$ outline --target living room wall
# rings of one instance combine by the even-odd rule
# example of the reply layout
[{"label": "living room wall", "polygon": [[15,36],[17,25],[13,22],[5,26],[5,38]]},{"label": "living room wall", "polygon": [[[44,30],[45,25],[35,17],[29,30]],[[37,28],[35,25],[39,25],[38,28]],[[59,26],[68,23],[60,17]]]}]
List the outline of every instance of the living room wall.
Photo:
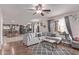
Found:
[{"label": "living room wall", "polygon": [[1,44],[1,18],[0,20],[0,46]]},{"label": "living room wall", "polygon": [[43,24],[40,24],[40,32],[48,32],[48,27],[47,20],[43,20],[39,22]]},{"label": "living room wall", "polygon": [[79,37],[79,15],[72,15],[74,16],[69,16],[69,19],[71,27],[73,37]]},{"label": "living room wall", "polygon": [[2,35],[2,29],[3,23],[2,25],[3,21],[2,15],[1,12],[1,8],[0,11],[0,49],[1,47],[2,42],[3,44]]}]

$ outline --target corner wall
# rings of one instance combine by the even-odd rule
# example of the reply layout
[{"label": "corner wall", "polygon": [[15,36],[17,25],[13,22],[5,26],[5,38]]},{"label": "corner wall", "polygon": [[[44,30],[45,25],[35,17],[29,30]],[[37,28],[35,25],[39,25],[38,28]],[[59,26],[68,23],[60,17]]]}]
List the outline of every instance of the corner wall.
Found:
[{"label": "corner wall", "polygon": [[73,16],[69,16],[69,19],[71,27],[73,37],[79,37],[79,17],[76,17],[75,15]]},{"label": "corner wall", "polygon": [[3,23],[3,19],[1,9],[0,10],[0,49],[3,43],[3,39],[2,35],[3,31],[2,32],[3,28],[2,30]]}]

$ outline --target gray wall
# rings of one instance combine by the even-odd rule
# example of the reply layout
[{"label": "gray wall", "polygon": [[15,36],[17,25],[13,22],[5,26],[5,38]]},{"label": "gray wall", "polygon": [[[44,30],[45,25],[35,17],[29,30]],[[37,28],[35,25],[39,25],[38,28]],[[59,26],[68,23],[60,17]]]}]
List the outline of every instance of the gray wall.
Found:
[{"label": "gray wall", "polygon": [[51,21],[50,26],[50,30],[52,33],[55,32],[55,21]]},{"label": "gray wall", "polygon": [[1,18],[0,20],[0,47],[1,45]]},{"label": "gray wall", "polygon": [[0,49],[1,47],[2,42],[3,44],[2,37],[2,26],[3,20],[1,10],[0,8]]},{"label": "gray wall", "polygon": [[47,27],[40,26],[40,32],[48,32],[48,27],[47,20],[44,20],[40,21],[42,24],[46,26]]},{"label": "gray wall", "polygon": [[71,28],[73,36],[73,37],[77,37],[75,36],[79,37],[79,16],[78,15],[74,15],[69,17]]}]

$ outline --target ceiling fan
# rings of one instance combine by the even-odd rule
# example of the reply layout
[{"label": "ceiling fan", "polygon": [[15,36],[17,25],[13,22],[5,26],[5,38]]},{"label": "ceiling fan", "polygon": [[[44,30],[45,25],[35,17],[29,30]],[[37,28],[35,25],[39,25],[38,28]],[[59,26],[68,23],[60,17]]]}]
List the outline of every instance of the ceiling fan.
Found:
[{"label": "ceiling fan", "polygon": [[48,9],[44,9],[43,5],[41,4],[37,4],[39,5],[34,6],[34,9],[27,9],[30,11],[34,11],[33,15],[37,14],[41,14],[43,17],[45,13],[48,13],[52,10]]}]

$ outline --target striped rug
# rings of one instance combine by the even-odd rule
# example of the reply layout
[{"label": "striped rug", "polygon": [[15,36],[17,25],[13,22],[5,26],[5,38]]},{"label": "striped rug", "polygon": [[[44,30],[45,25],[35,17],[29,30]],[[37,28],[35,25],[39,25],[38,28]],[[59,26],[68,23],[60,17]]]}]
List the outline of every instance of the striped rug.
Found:
[{"label": "striped rug", "polygon": [[[32,52],[33,55],[76,55],[74,53],[72,53],[70,51],[64,48],[64,47],[60,48],[59,47],[55,48],[52,50],[52,47],[46,45],[46,47],[45,47],[41,43],[31,46]],[[46,47],[48,47],[47,49]],[[48,49],[49,48],[49,49]]]}]

